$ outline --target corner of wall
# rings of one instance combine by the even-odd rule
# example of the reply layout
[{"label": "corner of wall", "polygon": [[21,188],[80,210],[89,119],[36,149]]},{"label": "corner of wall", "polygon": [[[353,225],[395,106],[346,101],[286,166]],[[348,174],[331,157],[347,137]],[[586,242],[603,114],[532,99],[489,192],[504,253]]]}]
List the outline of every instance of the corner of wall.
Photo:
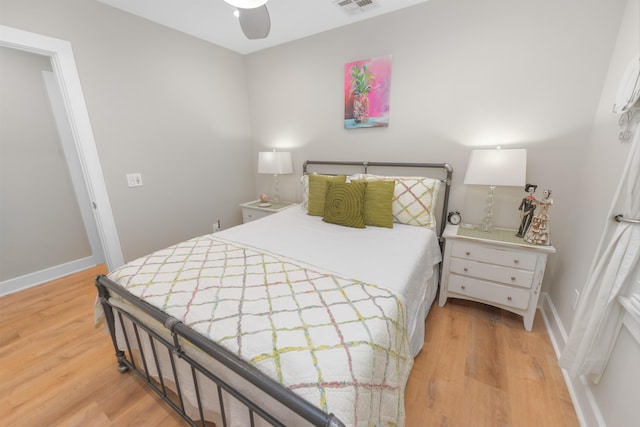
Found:
[{"label": "corner of wall", "polygon": [[[579,378],[571,378],[563,368],[562,373],[573,403],[577,417],[582,427],[606,427],[606,424],[602,416],[596,400],[586,379],[582,376]],[[541,296],[540,306],[539,307],[557,358],[559,358],[566,344],[568,334],[552,301],[549,294],[545,292]]]}]

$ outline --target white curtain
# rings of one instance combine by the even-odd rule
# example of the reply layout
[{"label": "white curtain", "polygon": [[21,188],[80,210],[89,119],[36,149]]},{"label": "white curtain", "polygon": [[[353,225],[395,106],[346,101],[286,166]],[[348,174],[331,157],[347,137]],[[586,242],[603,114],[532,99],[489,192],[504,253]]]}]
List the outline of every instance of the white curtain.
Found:
[{"label": "white curtain", "polygon": [[[559,361],[560,366],[566,369],[573,378],[584,374],[597,384],[605,368],[608,358],[616,339],[616,328],[624,310],[618,302],[617,297],[630,292],[634,282],[638,281],[640,250],[640,225],[610,220],[607,224],[578,306],[567,344]],[[628,160],[622,176],[622,180],[615,197],[610,216],[621,213],[625,218],[640,219],[640,129],[638,129],[633,141]],[[623,212],[614,212],[621,207]]]}]

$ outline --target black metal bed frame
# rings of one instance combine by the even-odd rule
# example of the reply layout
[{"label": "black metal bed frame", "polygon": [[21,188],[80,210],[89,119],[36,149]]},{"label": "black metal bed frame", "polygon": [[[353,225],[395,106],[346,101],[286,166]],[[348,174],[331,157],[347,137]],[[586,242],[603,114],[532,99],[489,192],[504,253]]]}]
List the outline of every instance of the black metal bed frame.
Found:
[{"label": "black metal bed frame", "polygon": [[[323,411],[244,361],[220,345],[203,337],[176,319],[144,301],[137,298],[104,275],[99,275],[95,281],[99,298],[115,350],[119,371],[124,372],[132,370],[176,412],[191,426],[206,426],[204,400],[216,399],[220,409],[219,423],[226,427],[229,423],[225,402],[232,398],[246,408],[251,427],[256,425],[256,418],[274,426],[286,426],[281,418],[276,405],[268,409],[242,392],[219,372],[214,373],[185,351],[185,346],[191,344],[222,366],[227,373],[241,378],[256,388],[260,396],[269,398],[296,414],[302,423],[315,426],[344,427],[343,423],[336,417]],[[306,175],[309,165],[362,166],[366,174],[369,167],[402,167],[443,169],[447,176],[440,181],[446,183],[438,236],[441,242],[448,203],[453,168],[447,163],[404,163],[370,162],[304,161],[303,170]],[[194,402],[186,402],[182,389],[183,385],[176,368],[179,359],[189,364],[196,397],[195,408],[197,415],[192,417],[187,410],[187,405],[194,406]],[[121,303],[112,303],[111,298],[114,294],[154,320],[157,324],[155,329],[122,307]],[[198,374],[215,384],[216,396],[202,396],[202,381],[198,379]],[[120,349],[117,337],[117,324],[119,324],[126,346],[126,351]],[[161,353],[169,359],[171,369],[164,369],[159,361]],[[143,342],[151,349],[151,354],[145,354]],[[166,333],[159,333],[158,328]]]}]

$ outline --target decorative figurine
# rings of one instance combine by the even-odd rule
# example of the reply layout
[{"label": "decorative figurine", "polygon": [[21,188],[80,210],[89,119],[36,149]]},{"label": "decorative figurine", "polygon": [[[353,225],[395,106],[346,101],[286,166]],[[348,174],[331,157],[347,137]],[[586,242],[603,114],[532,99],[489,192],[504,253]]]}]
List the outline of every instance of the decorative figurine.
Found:
[{"label": "decorative figurine", "polygon": [[259,200],[260,198],[260,202],[265,203],[266,203],[270,200],[268,200],[268,196],[265,194],[261,194]]},{"label": "decorative figurine", "polygon": [[534,213],[536,206],[536,200],[533,195],[537,189],[537,185],[533,184],[526,184],[524,189],[528,194],[526,197],[522,199],[521,203],[518,209],[520,212],[521,224],[516,235],[518,237],[524,237],[531,223]]},{"label": "decorative figurine", "polygon": [[551,244],[549,236],[549,216],[548,212],[550,207],[554,201],[550,198],[551,190],[547,189],[544,190],[542,199],[538,200],[537,203],[540,208],[540,210],[533,218],[530,226],[525,235],[524,240],[529,243],[540,245],[549,245]]}]

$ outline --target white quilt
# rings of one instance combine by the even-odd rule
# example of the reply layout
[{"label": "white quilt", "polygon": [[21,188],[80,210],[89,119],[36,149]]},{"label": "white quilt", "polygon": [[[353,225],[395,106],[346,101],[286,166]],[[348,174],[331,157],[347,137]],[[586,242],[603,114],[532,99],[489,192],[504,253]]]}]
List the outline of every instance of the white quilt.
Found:
[{"label": "white quilt", "polygon": [[323,270],[303,262],[212,235],[190,240],[134,261],[108,275],[133,294],[173,316],[198,332],[219,343],[325,411],[333,413],[348,426],[404,425],[404,388],[413,362],[406,335],[404,306],[401,298],[390,290]]},{"label": "white quilt", "polygon": [[215,235],[258,247],[329,270],[333,272],[387,288],[402,296],[406,305],[407,319],[406,323],[412,355],[416,356],[424,344],[424,321],[437,292],[437,279],[438,265],[442,259],[436,232],[427,228],[394,223],[393,229],[374,227],[356,229],[323,222],[321,217],[309,215],[297,205],[282,212],[245,224],[222,231]]}]

